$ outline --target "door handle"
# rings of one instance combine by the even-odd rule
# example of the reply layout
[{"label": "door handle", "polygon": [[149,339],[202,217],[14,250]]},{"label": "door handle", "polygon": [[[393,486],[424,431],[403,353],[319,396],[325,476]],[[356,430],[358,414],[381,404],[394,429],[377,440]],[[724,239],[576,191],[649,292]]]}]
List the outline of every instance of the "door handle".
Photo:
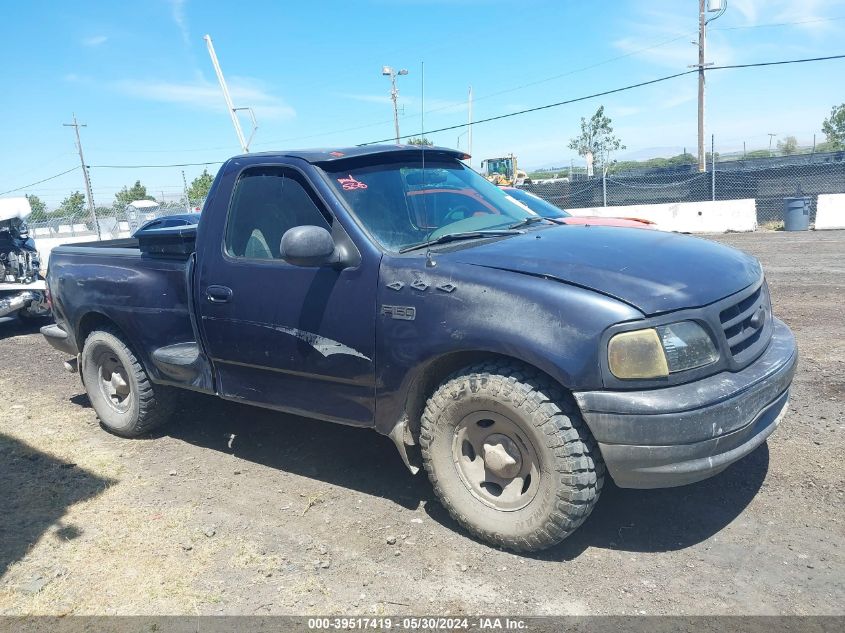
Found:
[{"label": "door handle", "polygon": [[228,287],[219,285],[212,285],[207,287],[206,292],[207,300],[212,303],[226,303],[231,300],[233,293],[232,289]]}]

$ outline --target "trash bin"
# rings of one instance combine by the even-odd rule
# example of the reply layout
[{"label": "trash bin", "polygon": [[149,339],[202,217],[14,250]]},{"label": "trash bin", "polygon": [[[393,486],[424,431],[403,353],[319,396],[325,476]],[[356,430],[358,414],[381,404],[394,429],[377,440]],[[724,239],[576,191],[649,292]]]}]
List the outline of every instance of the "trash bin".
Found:
[{"label": "trash bin", "polygon": [[805,196],[798,197],[788,197],[784,199],[784,231],[804,231],[809,229],[810,211],[810,198]]}]

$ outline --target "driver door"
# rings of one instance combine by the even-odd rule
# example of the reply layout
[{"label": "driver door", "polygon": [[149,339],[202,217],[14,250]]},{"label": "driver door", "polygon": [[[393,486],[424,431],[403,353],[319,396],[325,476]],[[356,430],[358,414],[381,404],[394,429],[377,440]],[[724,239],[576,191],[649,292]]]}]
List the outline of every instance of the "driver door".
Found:
[{"label": "driver door", "polygon": [[206,249],[198,278],[198,309],[208,352],[214,365],[220,394],[227,398],[334,421],[363,426],[372,425],[374,407],[374,363],[376,271],[364,274],[361,268],[302,267],[289,264],[280,258],[280,239],[287,229],[303,225],[319,225],[331,231],[335,221],[303,174],[291,167],[261,167],[246,168],[238,177],[228,209],[223,244]]}]

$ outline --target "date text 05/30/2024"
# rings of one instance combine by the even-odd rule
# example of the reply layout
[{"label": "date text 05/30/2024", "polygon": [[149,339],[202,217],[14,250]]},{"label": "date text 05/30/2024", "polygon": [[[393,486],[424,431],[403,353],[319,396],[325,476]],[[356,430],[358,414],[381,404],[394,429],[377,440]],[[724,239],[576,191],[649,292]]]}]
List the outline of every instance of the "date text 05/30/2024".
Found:
[{"label": "date text 05/30/2024", "polygon": [[400,618],[378,617],[374,618],[358,617],[308,618],[308,628],[312,630],[416,630],[526,630],[526,624],[524,620],[508,618],[492,617],[482,617],[477,619],[440,617],[410,617]]}]

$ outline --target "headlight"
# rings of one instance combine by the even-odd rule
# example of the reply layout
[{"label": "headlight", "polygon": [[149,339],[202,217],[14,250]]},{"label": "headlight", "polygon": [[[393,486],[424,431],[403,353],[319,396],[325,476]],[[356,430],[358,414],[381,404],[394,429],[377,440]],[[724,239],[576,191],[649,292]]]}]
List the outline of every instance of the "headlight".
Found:
[{"label": "headlight", "polygon": [[691,321],[684,321],[676,323],[618,334],[611,338],[608,347],[608,359],[610,371],[619,379],[645,379],[666,377],[671,373],[692,369],[710,364],[718,359],[718,353],[706,331],[699,325]]}]

